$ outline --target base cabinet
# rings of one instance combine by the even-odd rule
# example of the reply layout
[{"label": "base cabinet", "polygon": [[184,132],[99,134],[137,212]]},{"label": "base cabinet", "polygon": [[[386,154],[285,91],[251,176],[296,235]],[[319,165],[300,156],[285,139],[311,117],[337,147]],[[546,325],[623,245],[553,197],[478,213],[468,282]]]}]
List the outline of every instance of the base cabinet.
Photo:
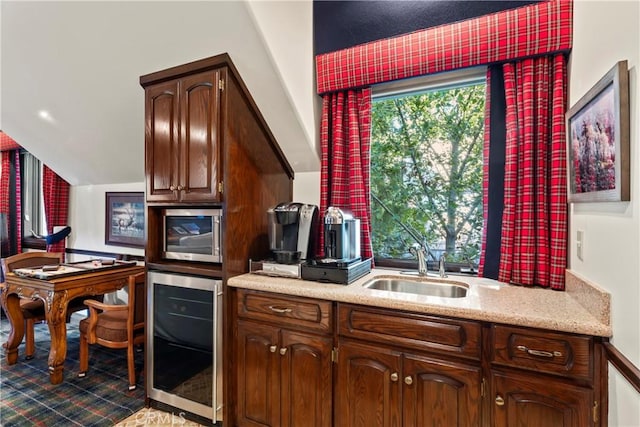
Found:
[{"label": "base cabinet", "polygon": [[332,427],[333,366],[332,359],[333,347],[333,337],[329,332],[333,324],[331,304],[302,298],[275,296],[255,291],[239,291],[237,295],[237,333],[236,352],[237,356],[236,413],[234,426]]},{"label": "base cabinet", "polygon": [[336,395],[337,396],[335,425],[356,427],[381,426],[405,426],[410,427],[433,426],[480,426],[480,412],[481,368],[436,359],[423,355],[399,351],[378,346],[341,340],[338,351]]},{"label": "base cabinet", "polygon": [[493,371],[491,378],[491,397],[493,401],[491,412],[494,420],[492,424],[496,427],[520,426],[535,427],[583,427],[595,425],[592,415],[595,402],[592,389],[558,381],[544,376],[511,372],[499,372]]},{"label": "base cabinet", "polygon": [[237,327],[236,422],[231,425],[245,426],[390,427],[591,427],[606,426],[606,364],[599,339],[595,337],[412,313],[402,311],[237,289]]}]

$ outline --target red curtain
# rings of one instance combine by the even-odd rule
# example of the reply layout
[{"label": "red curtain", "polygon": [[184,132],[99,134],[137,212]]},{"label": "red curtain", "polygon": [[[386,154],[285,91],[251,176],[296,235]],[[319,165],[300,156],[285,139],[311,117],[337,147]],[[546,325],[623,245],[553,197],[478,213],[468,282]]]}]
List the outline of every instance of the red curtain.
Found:
[{"label": "red curtain", "polygon": [[[45,212],[48,233],[52,235],[54,226],[66,226],[68,218],[69,194],[69,184],[45,165],[43,167],[43,192]],[[62,239],[61,241],[47,246],[47,252],[65,252],[66,239]]]},{"label": "red curtain", "polygon": [[[4,254],[0,254],[0,256],[4,257],[22,252],[21,242],[22,244],[21,201],[21,187],[20,158],[18,150],[1,151],[2,158],[0,177],[0,213],[4,214],[8,233],[8,240],[15,243],[15,253],[10,249],[12,253]],[[11,184],[12,179],[15,183],[15,192],[11,193]],[[15,209],[11,209],[11,198],[15,198]],[[15,228],[15,235],[12,233]],[[15,223],[15,227],[11,225]],[[9,247],[13,246],[10,243]]]},{"label": "red curtain", "polygon": [[[320,212],[322,218],[329,205],[350,210],[356,218],[360,219],[361,227],[361,255],[363,259],[372,258],[372,252],[370,226],[371,211],[370,204],[370,148],[371,126],[371,90],[367,88],[338,92],[324,95],[321,126],[321,181]],[[320,249],[323,253],[323,232],[320,236]]]},{"label": "red curtain", "polygon": [[503,214],[499,281],[530,286],[537,285],[563,291],[567,253],[567,218],[565,128],[564,116],[566,103],[566,62],[562,53],[557,55],[528,59],[503,65],[506,103],[506,132],[504,209]]}]

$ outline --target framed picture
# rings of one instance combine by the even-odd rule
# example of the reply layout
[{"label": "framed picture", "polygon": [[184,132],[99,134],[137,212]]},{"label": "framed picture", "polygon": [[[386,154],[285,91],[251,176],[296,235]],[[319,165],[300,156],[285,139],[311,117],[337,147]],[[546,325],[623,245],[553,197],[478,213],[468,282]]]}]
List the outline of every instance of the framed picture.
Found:
[{"label": "framed picture", "polygon": [[144,192],[106,192],[105,215],[105,244],[110,245],[144,248],[145,243],[144,234],[145,227],[144,196]]},{"label": "framed picture", "polygon": [[625,201],[630,200],[630,171],[629,146],[630,130],[628,69],[626,60],[619,62],[566,113],[567,148],[568,202]]}]

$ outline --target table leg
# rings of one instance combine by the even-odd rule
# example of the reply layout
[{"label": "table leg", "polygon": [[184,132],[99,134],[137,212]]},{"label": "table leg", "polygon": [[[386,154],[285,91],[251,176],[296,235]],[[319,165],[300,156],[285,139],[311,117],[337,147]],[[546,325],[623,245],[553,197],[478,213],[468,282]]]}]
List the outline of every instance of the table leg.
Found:
[{"label": "table leg", "polygon": [[18,347],[22,341],[24,336],[24,318],[21,311],[19,297],[15,294],[8,294],[5,288],[1,293],[0,300],[10,322],[11,330],[7,342],[3,345],[6,349],[6,358],[8,366],[16,363],[18,358]]},{"label": "table leg", "polygon": [[50,309],[46,311],[46,317],[51,339],[51,344],[48,361],[50,380],[50,384],[59,384],[63,381],[64,373],[64,363],[66,356],[67,345],[66,334],[66,314],[68,301],[66,292],[54,292]]}]

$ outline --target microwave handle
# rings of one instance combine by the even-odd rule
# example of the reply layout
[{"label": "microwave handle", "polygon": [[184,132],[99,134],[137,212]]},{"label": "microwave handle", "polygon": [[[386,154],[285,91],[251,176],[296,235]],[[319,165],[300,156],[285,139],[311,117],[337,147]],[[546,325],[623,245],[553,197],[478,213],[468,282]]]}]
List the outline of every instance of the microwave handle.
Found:
[{"label": "microwave handle", "polygon": [[219,257],[220,262],[222,262],[222,243],[221,239],[222,227],[222,216],[215,216],[214,219],[214,237],[213,235],[214,241],[214,255]]}]

